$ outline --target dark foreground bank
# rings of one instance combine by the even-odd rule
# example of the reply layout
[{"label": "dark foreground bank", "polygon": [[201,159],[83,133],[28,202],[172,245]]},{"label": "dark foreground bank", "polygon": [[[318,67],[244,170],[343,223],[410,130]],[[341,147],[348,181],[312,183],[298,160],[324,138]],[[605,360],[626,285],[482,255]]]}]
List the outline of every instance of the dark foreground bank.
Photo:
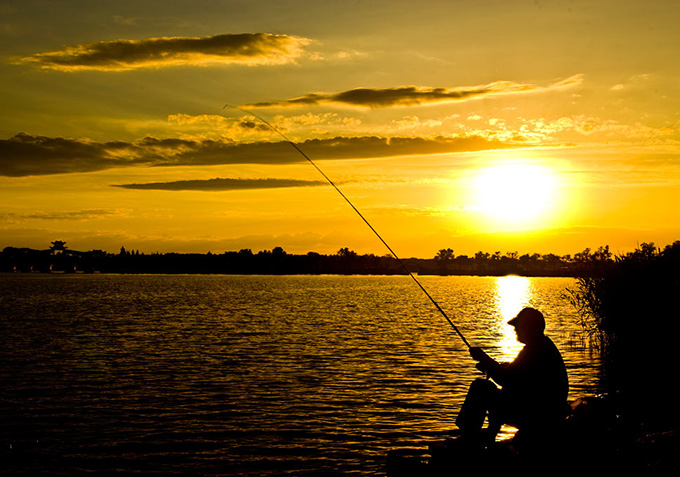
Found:
[{"label": "dark foreground bank", "polygon": [[500,441],[486,447],[470,445],[453,436],[443,441],[434,441],[426,448],[394,449],[388,454],[386,464],[387,477],[434,477],[454,475],[476,475],[481,476],[514,475],[534,476],[545,475],[569,477],[580,475],[597,476],[606,475],[656,477],[678,475],[678,457],[680,453],[680,429],[655,432],[645,432],[638,426],[627,422],[618,414],[616,399],[604,396],[579,398],[572,403],[572,412],[560,427],[552,430],[550,434],[531,437],[516,434],[513,439]]}]

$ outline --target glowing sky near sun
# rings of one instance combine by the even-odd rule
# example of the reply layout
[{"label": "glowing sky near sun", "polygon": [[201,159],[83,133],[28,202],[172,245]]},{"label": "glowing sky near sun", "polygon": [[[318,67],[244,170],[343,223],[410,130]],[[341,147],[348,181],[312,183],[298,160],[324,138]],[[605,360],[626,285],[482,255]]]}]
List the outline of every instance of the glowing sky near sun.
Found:
[{"label": "glowing sky near sun", "polygon": [[311,157],[342,189],[400,256],[432,257],[443,247],[471,256],[475,251],[566,254],[609,244],[614,252],[626,252],[642,242],[669,243],[680,238],[680,90],[677,48],[680,43],[680,5],[673,1],[469,1],[451,2],[179,1],[109,2],[0,1],[0,245],[46,249],[52,240],[65,240],[71,249],[201,252],[282,247],[290,253],[333,253],[344,246],[361,253],[387,253],[370,231],[309,163],[262,122],[232,104],[262,116]]}]

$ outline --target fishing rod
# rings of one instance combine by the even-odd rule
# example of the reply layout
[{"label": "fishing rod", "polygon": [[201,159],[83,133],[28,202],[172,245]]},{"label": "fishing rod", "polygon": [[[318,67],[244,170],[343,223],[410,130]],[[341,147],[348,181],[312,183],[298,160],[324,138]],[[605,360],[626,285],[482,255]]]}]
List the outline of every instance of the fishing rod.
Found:
[{"label": "fishing rod", "polygon": [[340,189],[317,165],[298,145],[293,142],[278,129],[260,116],[252,112],[237,106],[226,104],[222,109],[230,108],[238,110],[253,116],[263,123],[273,131],[279,135],[309,162],[340,195],[358,215],[383,244],[405,271],[413,280],[434,305],[436,308],[448,322],[456,333],[467,347],[471,349],[471,346],[463,334],[442,308],[415,276],[408,268],[403,260],[399,257],[371,224]]}]

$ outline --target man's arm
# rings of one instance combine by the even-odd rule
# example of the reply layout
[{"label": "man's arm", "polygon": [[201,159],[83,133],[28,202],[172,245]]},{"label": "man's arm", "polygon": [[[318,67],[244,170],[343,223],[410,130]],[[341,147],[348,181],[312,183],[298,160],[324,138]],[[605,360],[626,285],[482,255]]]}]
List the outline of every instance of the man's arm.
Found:
[{"label": "man's arm", "polygon": [[482,348],[476,347],[470,347],[470,354],[472,358],[478,362],[476,368],[485,373],[500,385],[503,385],[505,365],[499,363],[488,355]]}]

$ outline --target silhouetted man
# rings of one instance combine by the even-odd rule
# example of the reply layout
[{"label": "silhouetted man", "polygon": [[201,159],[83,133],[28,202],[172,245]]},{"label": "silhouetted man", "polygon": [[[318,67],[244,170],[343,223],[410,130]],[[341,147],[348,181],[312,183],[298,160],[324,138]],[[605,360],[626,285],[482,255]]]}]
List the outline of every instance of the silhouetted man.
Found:
[{"label": "silhouetted man", "polygon": [[[475,366],[493,380],[477,379],[471,385],[456,422],[461,432],[461,437],[488,443],[493,442],[502,425],[508,424],[518,428],[518,434],[538,435],[556,425],[567,415],[568,376],[560,353],[552,341],[544,335],[545,321],[542,313],[532,308],[524,308],[509,324],[514,326],[518,341],[526,345],[511,363],[499,363],[485,353],[481,348],[470,347],[470,355],[479,363]],[[482,426],[488,413],[489,423],[482,441]],[[494,382],[501,386],[499,389]]]}]

